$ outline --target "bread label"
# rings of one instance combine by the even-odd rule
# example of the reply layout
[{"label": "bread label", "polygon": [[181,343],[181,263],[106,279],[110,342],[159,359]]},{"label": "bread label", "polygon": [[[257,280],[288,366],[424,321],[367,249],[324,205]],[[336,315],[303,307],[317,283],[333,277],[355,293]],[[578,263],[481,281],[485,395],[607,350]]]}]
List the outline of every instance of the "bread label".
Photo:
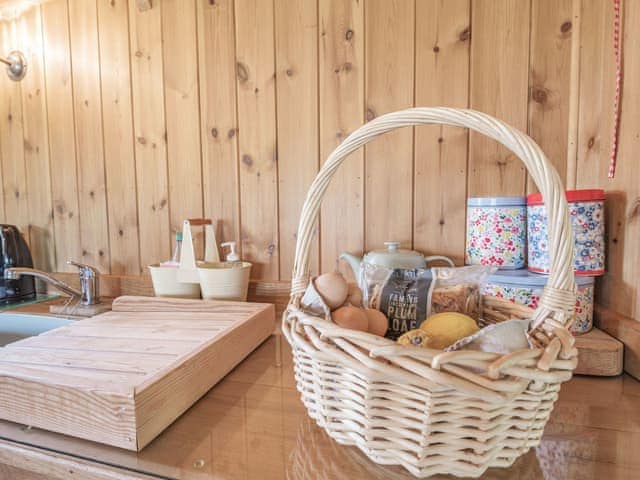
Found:
[{"label": "bread label", "polygon": [[381,290],[379,304],[379,310],[385,314],[389,320],[389,327],[386,336],[394,340],[407,331],[416,328],[427,316],[429,293],[432,280],[432,276],[429,270],[421,269],[410,270],[402,269],[394,269]]}]

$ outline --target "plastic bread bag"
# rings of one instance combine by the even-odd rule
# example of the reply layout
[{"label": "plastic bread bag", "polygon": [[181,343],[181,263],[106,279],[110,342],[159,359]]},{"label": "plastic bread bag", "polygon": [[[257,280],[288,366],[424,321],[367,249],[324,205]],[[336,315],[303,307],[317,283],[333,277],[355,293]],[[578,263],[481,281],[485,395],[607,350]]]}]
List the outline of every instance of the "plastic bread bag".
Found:
[{"label": "plastic bread bag", "polygon": [[465,314],[479,322],[482,312],[481,289],[487,281],[488,276],[495,272],[496,267],[480,266],[456,267],[437,267],[421,269],[393,269],[381,266],[363,263],[360,273],[359,284],[363,293],[363,306],[380,310],[389,319],[389,327],[386,336],[394,340],[408,331],[418,328],[427,317],[435,313],[448,312],[457,312]]},{"label": "plastic bread bag", "polygon": [[385,336],[394,340],[407,331],[417,328],[422,321],[427,317],[429,306],[429,296],[432,280],[431,269],[392,269],[381,266],[363,263],[360,273],[359,283],[363,294],[363,305],[367,308],[373,308],[383,312],[389,321],[389,327]]},{"label": "plastic bread bag", "polygon": [[497,270],[495,266],[474,265],[462,267],[432,267],[433,281],[429,314],[445,312],[457,312],[465,314],[478,321],[482,316],[482,303],[481,290],[487,281],[489,276]]}]

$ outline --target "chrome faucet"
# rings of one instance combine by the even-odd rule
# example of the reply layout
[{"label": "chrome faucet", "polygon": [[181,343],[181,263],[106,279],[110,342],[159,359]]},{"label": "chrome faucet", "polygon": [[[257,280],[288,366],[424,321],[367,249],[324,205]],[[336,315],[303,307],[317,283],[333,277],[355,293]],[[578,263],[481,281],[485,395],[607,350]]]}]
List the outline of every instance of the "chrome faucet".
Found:
[{"label": "chrome faucet", "polygon": [[48,273],[37,269],[20,267],[14,267],[5,269],[4,275],[6,279],[12,279],[17,280],[23,275],[29,275],[40,279],[51,285],[55,288],[77,300],[83,305],[94,305],[100,303],[99,292],[99,272],[93,267],[84,264],[68,261],[67,264],[75,266],[79,268],[80,282],[80,291],[55,278]]}]

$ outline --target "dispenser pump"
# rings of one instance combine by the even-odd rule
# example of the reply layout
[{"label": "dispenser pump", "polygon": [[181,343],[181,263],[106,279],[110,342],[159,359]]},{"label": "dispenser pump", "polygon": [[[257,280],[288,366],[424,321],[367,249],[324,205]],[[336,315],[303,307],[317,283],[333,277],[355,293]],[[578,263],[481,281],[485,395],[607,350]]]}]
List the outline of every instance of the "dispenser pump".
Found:
[{"label": "dispenser pump", "polygon": [[231,241],[229,242],[225,242],[221,244],[221,247],[229,247],[229,252],[226,257],[226,261],[229,262],[239,262],[240,258],[237,252],[236,251],[236,243],[235,241]]}]

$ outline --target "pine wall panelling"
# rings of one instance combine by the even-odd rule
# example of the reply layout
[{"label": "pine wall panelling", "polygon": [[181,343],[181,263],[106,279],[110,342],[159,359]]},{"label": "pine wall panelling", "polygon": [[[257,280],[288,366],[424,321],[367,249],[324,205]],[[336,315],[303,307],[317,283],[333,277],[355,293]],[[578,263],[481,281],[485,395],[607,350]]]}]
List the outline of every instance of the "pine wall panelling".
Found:
[{"label": "pine wall panelling", "polygon": [[[369,118],[412,105],[444,105],[476,108],[495,115],[535,137],[570,188],[606,188],[609,272],[599,283],[599,302],[640,320],[638,292],[640,273],[639,173],[634,159],[639,126],[632,99],[640,84],[640,65],[633,56],[640,33],[629,27],[640,19],[638,2],[624,2],[625,74],[618,173],[614,181],[606,178],[610,147],[613,74],[611,1],[564,0],[156,0],[150,10],[140,11],[132,0],[47,0],[16,15],[0,18],[0,52],[20,48],[29,56],[30,70],[24,81],[15,84],[0,74],[0,217],[25,231],[39,268],[67,270],[66,259],[73,258],[97,265],[104,273],[137,274],[171,254],[173,232],[185,217],[203,216],[215,218],[218,241],[238,240],[244,257],[256,263],[253,277],[266,280],[290,278],[298,215],[309,183],[322,162],[342,139]],[[380,247],[384,240],[396,240],[427,253],[443,253],[463,261],[465,196],[521,194],[535,190],[521,163],[508,151],[480,135],[451,127],[431,126],[399,131],[372,142],[346,159],[327,191],[311,255],[311,270],[333,270],[339,253]]]},{"label": "pine wall panelling", "polygon": [[78,178],[79,214],[82,227],[80,235],[83,261],[104,270],[110,269],[110,260],[107,209],[101,88],[99,46],[98,42],[97,3],[83,0],[69,0],[69,21],[74,99],[76,148]]},{"label": "pine wall panelling", "polygon": [[140,270],[140,253],[138,221],[138,209],[136,200],[136,167],[134,151],[134,132],[132,112],[131,75],[129,56],[129,32],[127,4],[121,1],[114,2],[98,1],[98,21],[100,56],[100,62],[105,168],[108,197],[108,221],[111,270],[112,274],[138,274]]},{"label": "pine wall panelling", "polygon": [[[365,79],[364,38],[364,2],[357,0],[319,0],[319,71],[320,161],[324,160],[349,133],[364,123],[364,83]],[[327,190],[321,208],[320,217],[321,271],[331,271],[335,269],[337,256],[344,251],[361,252],[364,244],[364,149],[359,149],[348,156],[334,176]],[[352,275],[350,267],[342,262],[339,269],[351,279]]]},{"label": "pine wall panelling", "polygon": [[73,95],[69,30],[67,23],[58,21],[59,18],[68,18],[67,0],[55,0],[42,5],[42,24],[44,41],[46,46],[44,61],[46,74],[47,110],[47,122],[49,133],[50,168],[54,223],[54,240],[56,248],[55,267],[59,272],[69,270],[66,261],[70,259],[80,259],[82,251],[81,247],[76,145],[75,140],[75,119]]},{"label": "pine wall panelling", "polygon": [[[21,95],[22,83],[13,82],[5,75],[0,75],[0,160],[2,164],[2,173],[3,201],[5,212],[5,221],[9,221],[18,226],[28,237],[29,217],[27,198],[27,182],[24,158],[24,143],[22,119],[22,108]],[[0,31],[2,42],[0,48],[3,51],[16,49],[17,36],[16,31],[16,22],[1,22]]]}]

